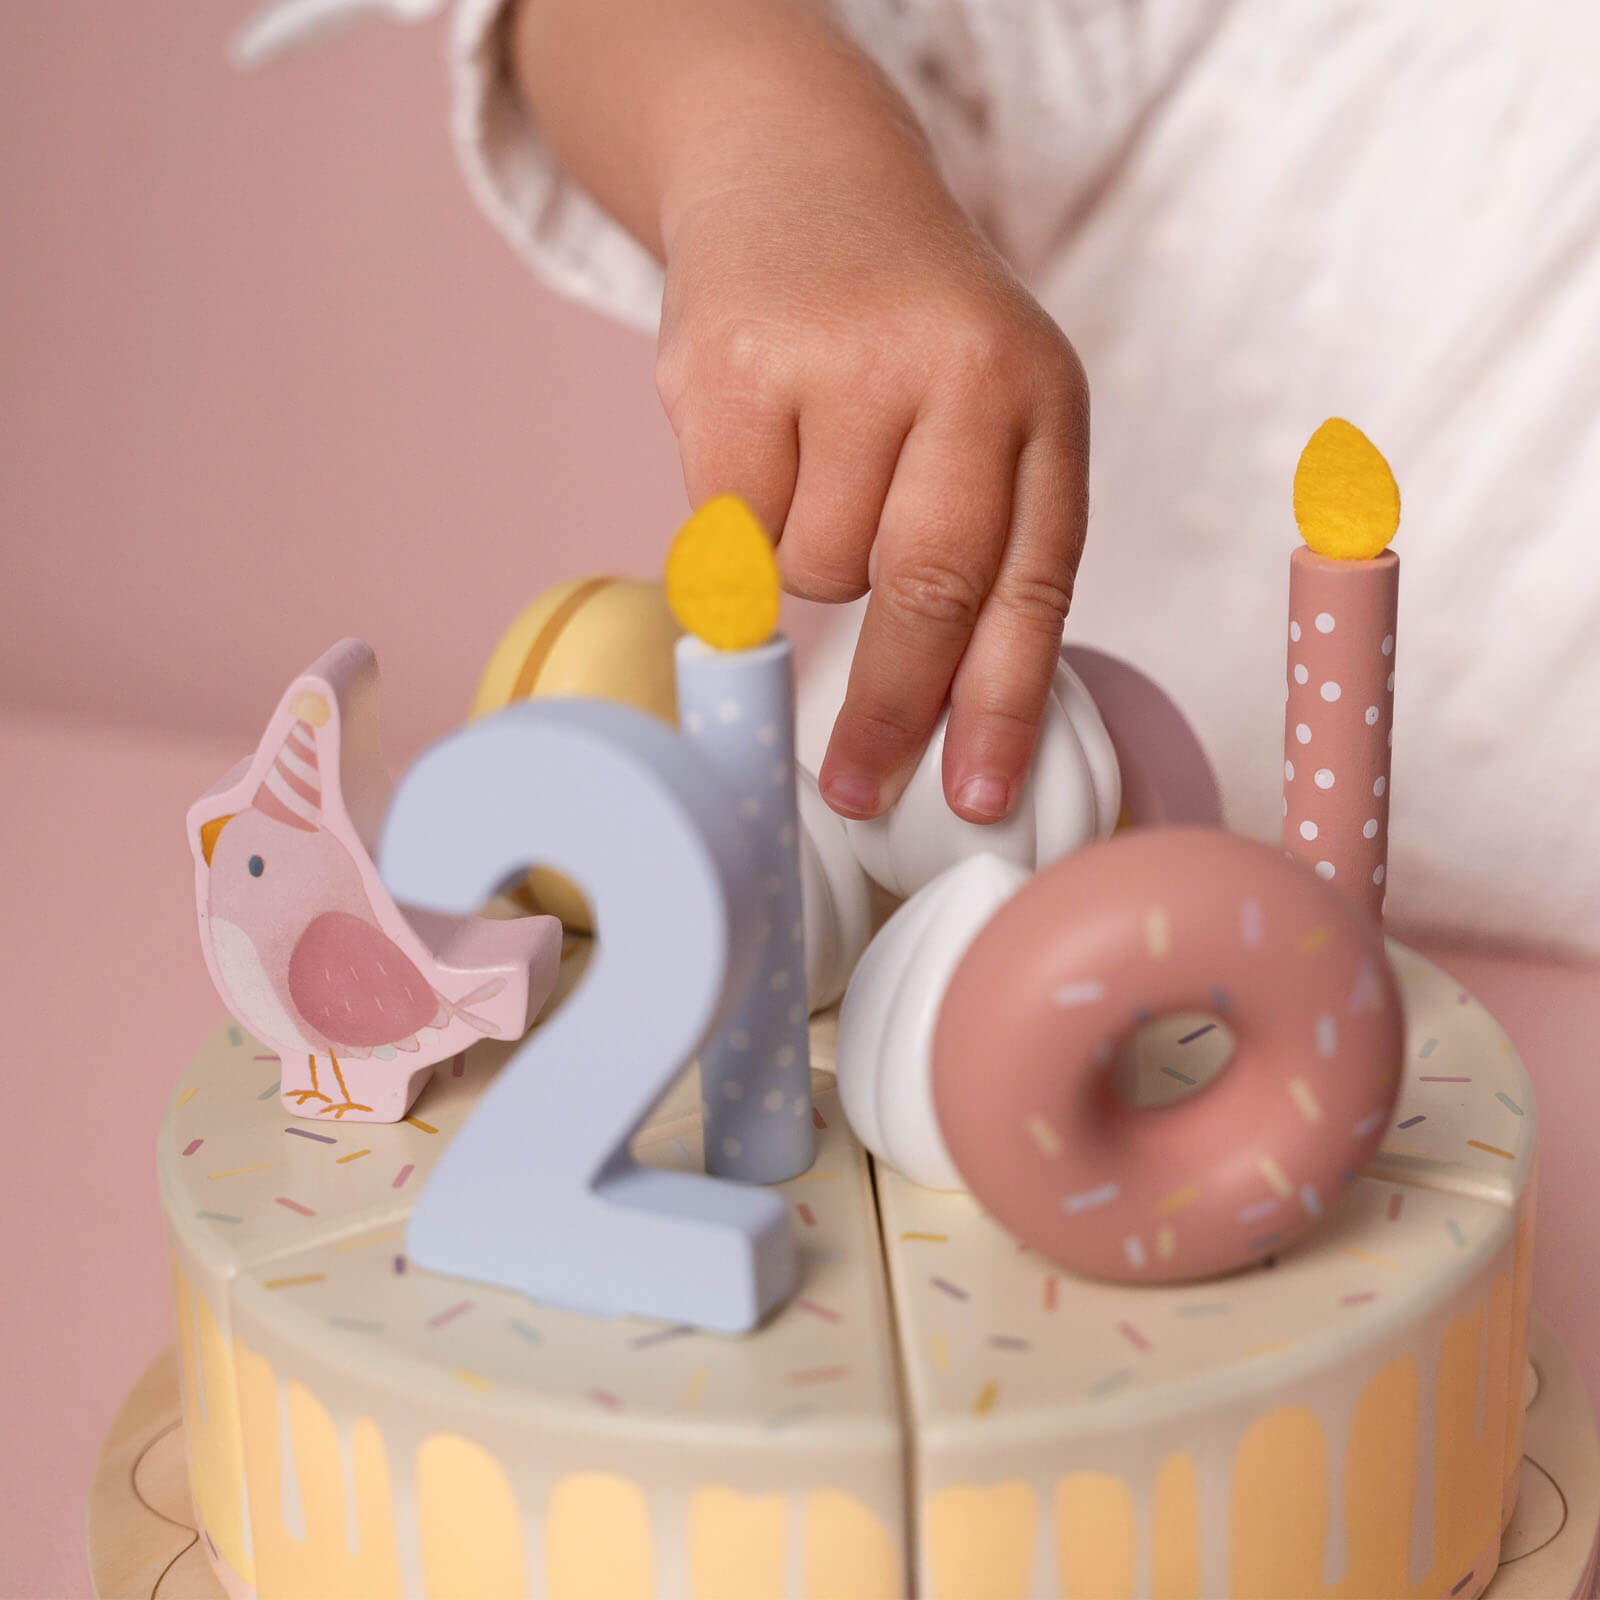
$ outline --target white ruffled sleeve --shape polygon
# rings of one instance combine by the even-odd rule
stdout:
[[[453,15],[449,53],[452,84],[454,142],[469,185],[477,201],[528,266],[553,289],[633,327],[653,333],[659,322],[663,282],[660,265],[563,170],[519,95],[512,78],[507,33],[512,0],[460,0]]]

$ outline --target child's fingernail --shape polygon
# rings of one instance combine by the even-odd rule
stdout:
[[[991,820],[999,820],[1007,814],[1010,787],[1006,780],[994,775],[979,775],[968,779],[958,789],[956,799],[963,808],[974,815]]]
[[[861,774],[837,773],[829,776],[822,785],[824,796],[835,810],[861,817],[869,817],[877,814],[880,786],[872,779]]]

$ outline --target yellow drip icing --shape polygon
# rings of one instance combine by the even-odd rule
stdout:
[[[417,1454],[418,1517],[424,1584],[429,1600],[450,1600],[469,1595],[482,1600],[516,1600],[528,1592],[519,1508],[511,1486],[495,1457],[476,1443],[454,1435],[432,1435],[424,1441]]]
[[[694,1600],[780,1600],[784,1589],[784,1562],[786,1527],[786,1498],[781,1494],[749,1496],[726,1487],[712,1486],[697,1489],[691,1498],[689,1516],[690,1592]]]
[[[1203,1582],[1197,1480],[1193,1462],[1187,1454],[1173,1454],[1164,1461],[1158,1473],[1154,1491],[1151,1588],[1152,1600],[1202,1600]]]
[[[192,1287],[174,1256],[172,1264],[175,1308],[184,1399],[184,1425],[191,1491],[197,1511],[223,1560],[247,1583],[256,1584],[255,1568],[244,1525],[245,1467],[233,1354],[203,1293]]]
[[[1286,1406],[1269,1413],[1247,1430],[1235,1456],[1230,1511],[1231,1592],[1236,1600],[1281,1600],[1282,1596],[1311,1597],[1323,1595],[1322,1557],[1328,1524],[1328,1453],[1322,1426],[1315,1412],[1307,1406]]]
[[[935,1493],[926,1505],[925,1534],[927,1574],[932,1600],[1011,1600],[1028,1593],[1038,1514],[1034,1488],[1024,1480],[1010,1480],[988,1487],[955,1485]]]
[[[1138,1548],[1133,1501],[1126,1484],[1118,1477],[1100,1472],[1083,1472],[1069,1475],[1058,1482],[1055,1493],[1055,1527],[1058,1566],[1063,1600],[1132,1600]]]
[[[550,1498],[546,1533],[546,1564],[550,1600],[650,1600],[654,1593],[654,1564],[648,1508],[643,1492],[632,1481],[609,1473],[580,1473],[563,1477]]]
[[[900,1546],[879,1517],[854,1496],[837,1490],[817,1490],[806,1496],[802,1564],[802,1583],[805,1600],[898,1600],[903,1593]]]
[[[1417,1489],[1419,1403],[1418,1371],[1415,1359],[1406,1356],[1383,1367],[1365,1387],[1352,1414],[1346,1460],[1344,1490],[1348,1566],[1340,1592],[1353,1596],[1401,1596],[1408,1593],[1411,1532]]]

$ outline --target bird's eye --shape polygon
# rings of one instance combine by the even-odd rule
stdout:
[[[257,854],[250,857],[247,864],[249,873],[254,877],[260,878],[264,870],[264,862],[262,857]]]

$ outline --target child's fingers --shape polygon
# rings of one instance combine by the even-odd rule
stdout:
[[[943,775],[946,798],[955,811],[975,822],[995,821],[1010,813],[1025,779],[1060,649],[1062,629],[1082,548],[1086,506],[1085,455],[1077,438],[1037,436],[1025,447],[1018,465],[1012,528],[998,572],[952,684],[950,718],[944,746]]]
[[[855,599],[867,591],[869,557],[907,429],[881,417],[843,414],[835,407],[812,407],[802,414],[799,432],[800,449],[798,479],[776,555],[785,590],[802,598],[835,604]]]
[[[872,588],[845,695],[820,776],[824,795],[837,811],[860,817],[876,815],[897,798],[932,732],[997,570],[1009,524],[1017,451],[1003,431],[964,408],[961,414],[917,424],[903,447],[885,505],[872,559]]]
[[[718,405],[674,418],[687,496],[693,508],[722,493],[740,495],[775,538],[787,518],[796,483],[799,455],[796,417],[791,409],[754,404]]]

